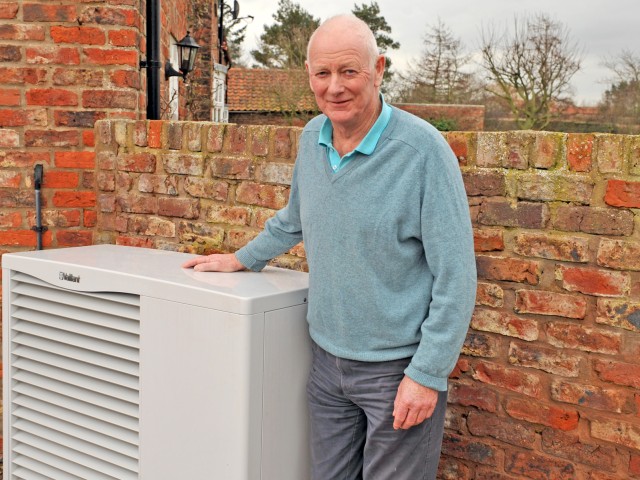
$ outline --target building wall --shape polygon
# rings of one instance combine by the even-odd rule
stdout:
[[[630,136],[520,132],[450,132],[445,135],[460,162],[474,227],[479,283],[475,312],[457,367],[451,376],[449,402],[440,479],[533,479],[602,480],[640,478],[640,137]],[[97,241],[199,253],[234,251],[255,236],[274,212],[285,205],[301,129],[287,127],[106,120],[97,125],[96,157]],[[275,260],[276,265],[306,270],[302,244]]]
[[[401,103],[393,105],[399,108],[409,112],[425,120],[433,122],[452,122],[456,130],[463,131],[480,131],[484,130],[484,125],[485,107],[482,105],[454,105],[432,104],[416,104]]]

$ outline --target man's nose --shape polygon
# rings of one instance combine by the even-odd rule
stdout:
[[[330,78],[329,89],[329,93],[334,94],[338,94],[342,92],[344,88],[342,80],[340,75],[338,74],[332,74]]]

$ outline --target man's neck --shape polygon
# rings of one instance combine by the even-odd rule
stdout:
[[[378,118],[382,110],[382,101],[378,99],[378,104],[376,108],[366,121],[360,123],[352,128],[348,126],[332,125],[333,129],[333,135],[332,142],[333,146],[341,157],[352,151],[357,147],[373,126]]]

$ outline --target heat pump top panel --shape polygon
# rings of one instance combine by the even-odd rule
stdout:
[[[200,272],[181,268],[181,264],[195,255],[160,250],[112,245],[89,246],[5,254],[2,259],[3,268],[27,274],[58,287],[81,292],[122,292],[163,299],[238,314],[253,314],[306,303],[308,288],[308,274],[269,266],[259,273],[245,271],[232,273]]]

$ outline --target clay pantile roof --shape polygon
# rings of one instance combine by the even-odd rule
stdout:
[[[303,70],[257,69],[234,68],[229,69],[227,76],[227,100],[229,112],[308,112],[317,110],[316,102],[309,86],[307,73]]]

